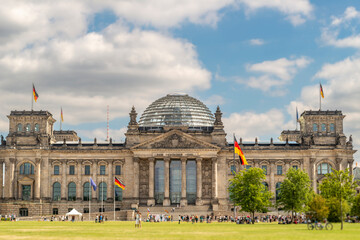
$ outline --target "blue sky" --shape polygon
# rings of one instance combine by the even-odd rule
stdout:
[[[213,111],[219,104],[224,114],[225,129],[230,137],[233,133],[250,142],[257,136],[262,141],[269,141],[270,137],[277,138],[282,129],[295,129],[295,108],[300,111],[319,108],[318,84],[321,80],[325,93],[322,109],[341,109],[345,115],[345,134],[353,135],[355,147],[360,147],[360,107],[357,103],[360,99],[360,24],[360,6],[358,1],[311,0],[288,0],[270,1],[262,0],[160,1],[72,1],[50,2],[17,0],[8,2],[0,6],[0,80],[3,105],[0,110],[0,132],[6,136],[8,131],[7,114],[14,109],[30,109],[31,85],[33,81],[40,96],[35,109],[50,110],[58,120],[61,105],[64,111],[63,129],[75,129],[83,140],[106,139],[106,106],[110,104],[110,134],[116,142],[123,141],[130,109],[135,106],[140,116],[144,109],[152,102],[168,93],[183,92],[200,99]],[[59,129],[59,121],[54,128]],[[360,161],[358,153],[355,160]]]

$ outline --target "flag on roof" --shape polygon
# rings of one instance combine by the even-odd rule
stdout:
[[[235,134],[234,137],[234,149],[235,155],[236,153],[239,157],[241,164],[242,165],[246,165],[248,164],[244,155],[240,147],[237,142],[236,137],[235,139]]]
[[[34,84],[33,85],[33,95],[35,102],[36,102],[39,96],[37,92],[36,91]]]
[[[320,93],[322,98],[324,98],[324,93],[321,83],[320,84]]]

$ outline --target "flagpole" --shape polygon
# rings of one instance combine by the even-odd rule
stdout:
[[[90,177],[89,179],[89,221],[91,221],[91,202],[90,197],[92,194],[91,186]]]
[[[116,214],[115,211],[115,202],[116,192],[115,194],[116,189],[116,185],[114,185],[114,199],[113,197],[114,203],[114,221],[116,221],[115,214]]]
[[[62,107],[61,109],[60,122],[60,131],[62,131]]]
[[[319,89],[320,87],[319,91],[320,89],[319,93],[320,107],[319,111],[320,110],[321,112],[321,83],[319,80]]]
[[[102,207],[101,212],[103,212],[103,207],[104,209],[103,205],[103,201],[104,197],[103,192],[103,184],[104,186],[103,179],[103,175],[102,178],[102,191],[101,189],[102,193]]]
[[[31,103],[31,111],[33,111],[33,104],[34,98],[33,100],[34,96],[33,98],[33,91],[35,90],[32,90]],[[34,84],[33,85],[34,87]]]

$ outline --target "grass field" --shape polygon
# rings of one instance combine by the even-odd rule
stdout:
[[[38,240],[43,239],[186,239],[190,240],[209,239],[264,239],[268,240],[293,239],[302,239],[306,240],[315,239],[322,239],[327,240],[334,239],[338,240],[343,239],[355,240],[360,238],[360,224],[345,224],[343,232],[340,229],[340,224],[334,224],[334,230],[330,231],[325,230],[319,231],[315,230],[309,231],[306,225],[283,225],[263,223],[252,225],[237,225],[233,223],[213,223],[209,224],[203,223],[194,224],[188,223],[181,223],[180,225],[175,222],[153,223],[143,223],[142,229],[134,229],[134,222],[107,222],[103,224],[98,224],[87,222],[23,222],[0,222],[0,239],[34,239]]]

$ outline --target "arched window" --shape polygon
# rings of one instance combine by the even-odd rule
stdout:
[[[76,184],[74,182],[70,182],[68,186],[68,201],[75,201],[76,199]]]
[[[331,123],[330,126],[330,132],[335,132],[335,127],[334,123]]]
[[[88,201],[91,200],[91,187],[89,182],[86,182],[83,186],[83,199],[84,201]]]
[[[17,126],[17,132],[22,132],[22,124],[19,123]]]
[[[39,132],[39,124],[37,122],[34,127],[34,131],[37,132]]]
[[[122,201],[122,189],[119,187],[115,185],[115,201]]]
[[[265,186],[265,190],[268,190],[268,183],[267,182],[263,182],[261,183]]]
[[[103,201],[107,200],[107,184],[105,182],[101,182],[99,185],[99,199],[100,201],[105,200]]]
[[[276,200],[280,199],[279,198],[281,183],[282,182],[277,182],[276,185]]]
[[[26,132],[30,132],[31,128],[31,126],[28,122],[28,124],[26,124],[26,129],[25,127]]]
[[[327,163],[322,163],[318,165],[318,173],[319,175],[323,175],[326,174],[331,173],[331,165]]]
[[[33,165],[30,163],[25,163],[21,165],[20,168],[20,175],[33,175],[34,173],[34,165]]]
[[[322,132],[326,132],[326,124],[322,123],[324,124],[321,124],[321,130]]]
[[[313,125],[313,132],[317,132],[318,130],[318,126],[315,122]]]
[[[55,182],[53,185],[53,201],[60,201],[61,199],[61,184],[59,182]]]

